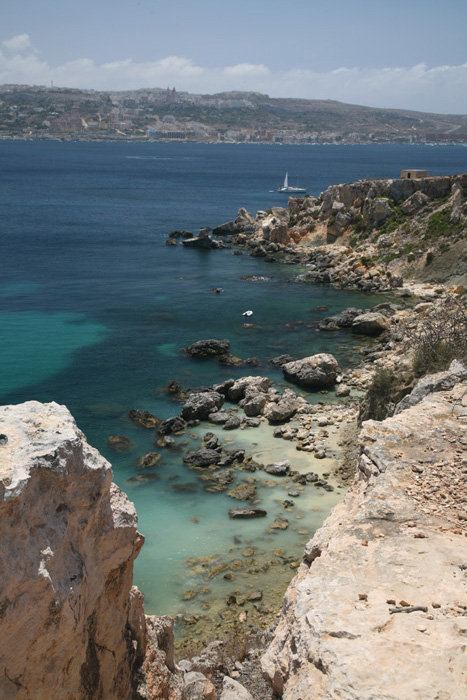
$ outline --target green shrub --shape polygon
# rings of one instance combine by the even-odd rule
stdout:
[[[451,212],[449,208],[446,208],[441,211],[439,211],[429,217],[426,232],[427,237],[432,240],[435,240],[442,236],[447,236],[454,235],[461,232],[461,231],[466,228],[466,224],[458,220],[452,221],[450,220]]]
[[[392,415],[395,405],[411,390],[411,381],[413,377],[408,377],[404,375],[397,375],[389,369],[380,368],[375,373],[366,394],[361,403],[359,415],[359,422],[370,419],[377,420],[383,420],[390,415]]]

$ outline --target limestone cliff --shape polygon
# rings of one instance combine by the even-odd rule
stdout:
[[[463,700],[467,695],[467,511],[466,504],[467,446],[467,381],[455,377],[451,383],[443,376],[417,395],[415,404],[381,423],[369,420],[363,427],[358,471],[354,484],[306,548],[305,559],[284,598],[281,620],[261,664],[276,693],[286,700]]]
[[[29,402],[21,405],[0,407],[0,528],[1,536],[0,575],[0,697],[4,700],[70,700],[180,698],[179,680],[171,655],[172,621],[167,618],[146,618],[143,611],[142,596],[132,585],[133,563],[144,541],[137,531],[137,519],[134,506],[112,481],[111,466],[88,444],[66,408],[53,403]]]

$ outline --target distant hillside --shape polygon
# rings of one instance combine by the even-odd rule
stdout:
[[[18,85],[2,85],[0,89],[0,136],[22,138],[53,138],[171,140],[298,143],[323,142],[467,142],[467,116],[434,114],[395,109],[379,109],[342,103],[331,100],[316,100],[273,98],[260,93],[244,92],[229,92],[210,95],[198,95],[159,88],[114,92]]]

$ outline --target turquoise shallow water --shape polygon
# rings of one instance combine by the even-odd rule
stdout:
[[[198,144],[38,143],[1,141],[0,146],[0,258],[3,266],[0,282],[0,401],[10,404],[33,399],[66,403],[89,440],[113,463],[115,480],[135,502],[146,542],[135,568],[136,581],[145,593],[147,611],[174,614],[180,609],[200,610],[200,598],[182,603],[181,594],[201,580],[185,562],[188,557],[215,554],[224,559],[236,556],[253,541],[266,558],[279,546],[296,555],[338,496],[334,495],[301,496],[295,526],[277,534],[265,533],[267,522],[231,523],[225,513],[235,503],[224,494],[209,494],[181,461],[182,453],[200,441],[188,435],[179,438],[180,451],[163,454],[156,481],[137,486],[127,480],[138,473],[137,458],[153,448],[153,434],[131,424],[126,415],[131,407],[145,408],[163,418],[178,412],[179,406],[171,402],[163,389],[171,378],[191,387],[258,371],[282,382],[282,375],[268,364],[268,358],[287,351],[299,357],[329,349],[343,365],[355,360],[354,340],[345,332],[318,334],[314,325],[319,318],[351,305],[368,308],[380,299],[374,296],[294,283],[298,269],[221,251],[204,252],[164,246],[167,234],[171,229],[211,226],[233,218],[241,205],[254,212],[286,201],[271,189],[282,183],[284,171],[296,172],[314,195],[332,183],[370,177],[397,176],[402,167],[426,167],[434,174],[467,171],[467,149],[461,147],[351,146],[343,147],[227,146]],[[210,361],[196,362],[179,352],[182,347],[204,337],[230,338],[235,355],[259,358],[260,368],[231,369]],[[281,456],[290,446],[271,438],[264,428],[227,435],[254,455],[268,445],[268,457]],[[280,512],[284,488],[259,486],[260,497],[273,518]],[[116,454],[106,446],[108,435],[127,435],[134,445],[128,454]],[[209,581],[213,596],[226,596],[230,584],[220,577]],[[318,471],[307,456],[292,452],[295,468]],[[243,310],[254,309],[254,328],[244,328]],[[248,275],[263,276],[261,281],[241,280]],[[239,572],[236,584],[251,585]],[[188,490],[175,490],[173,486],[190,483]],[[225,291],[218,295],[209,290],[220,285]]]

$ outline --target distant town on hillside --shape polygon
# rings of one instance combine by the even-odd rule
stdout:
[[[228,92],[211,95],[200,95],[177,91],[174,86],[166,89],[154,88],[114,92],[25,85],[1,85],[0,90],[0,138],[86,140],[187,141],[240,143],[245,142],[285,143],[289,144],[398,142],[403,143],[467,143],[467,116],[435,114],[399,109],[379,109],[326,100],[271,98],[267,95],[255,92]]]

